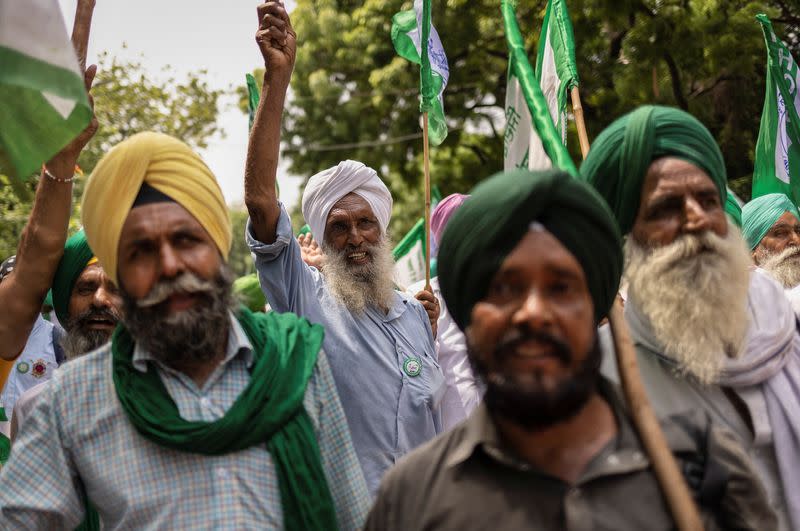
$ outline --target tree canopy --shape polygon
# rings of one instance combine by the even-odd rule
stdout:
[[[682,107],[697,116],[717,137],[726,159],[732,188],[748,199],[754,152],[764,95],[767,50],[755,14],[765,11],[796,55],[800,52],[800,7],[788,0],[567,0],[574,28],[583,103],[590,139],[596,137],[613,119],[646,102]],[[358,159],[378,169],[391,188],[395,199],[393,234],[399,238],[422,213],[422,150],[418,108],[418,68],[397,56],[390,40],[391,17],[411,5],[409,0],[298,0],[291,17],[298,36],[298,52],[283,126],[284,156],[290,160],[290,172],[307,177],[346,158]],[[451,77],[445,93],[445,109],[451,132],[443,144],[432,150],[432,180],[445,194],[468,191],[476,182],[502,169],[505,88],[507,53],[498,0],[450,0],[434,2],[432,18],[448,55]],[[517,13],[533,65],[546,0],[518,1]],[[569,147],[576,163],[581,158],[574,132],[570,132]]]

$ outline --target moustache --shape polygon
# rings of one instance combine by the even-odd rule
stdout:
[[[569,365],[571,361],[571,352],[569,346],[562,340],[547,332],[533,329],[526,325],[522,325],[511,330],[504,335],[495,349],[495,354],[498,362],[513,354],[520,345],[528,341],[535,341],[550,346],[552,354],[555,357],[565,365]]]
[[[84,325],[92,321],[109,321],[115,324],[120,320],[120,315],[118,311],[114,309],[106,307],[99,308],[95,307],[91,307],[79,315],[72,321],[78,325]]]
[[[141,308],[149,308],[161,304],[174,294],[187,294],[194,295],[199,294],[210,295],[214,290],[214,283],[210,281],[202,279],[193,273],[185,272],[174,279],[166,280],[161,280],[151,288],[150,292],[142,299],[136,301],[136,305]]]

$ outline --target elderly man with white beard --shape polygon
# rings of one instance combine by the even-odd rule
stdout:
[[[294,62],[296,42],[289,18],[280,3],[268,2],[258,8],[260,26],[256,38],[265,61],[264,95],[256,113],[248,149],[245,178],[245,202],[250,215],[246,235],[263,291],[276,312],[293,312],[325,327],[324,345],[369,490],[374,493],[385,471],[405,454],[442,431],[440,404],[444,389],[444,378],[437,359],[433,340],[438,312],[438,301],[426,290],[416,296],[421,302],[394,290],[391,245],[387,232],[392,206],[391,194],[375,171],[359,162],[347,160],[310,178],[303,195],[302,212],[325,256],[323,271],[304,263],[300,246],[293,236],[289,215],[277,199],[275,186],[280,142],[281,113]]]
[[[745,205],[742,211],[743,234],[751,251],[754,262],[777,280],[787,289],[795,288],[800,282],[800,211],[784,193],[772,193],[755,198]]]
[[[753,459],[783,529],[800,529],[800,476],[796,473],[800,464],[800,342],[794,314],[781,286],[764,274],[752,272],[750,257],[739,229],[727,221],[723,208],[727,176],[722,155],[712,135],[698,120],[678,109],[645,106],[617,120],[598,137],[580,172],[607,200],[627,241],[625,246],[628,287],[625,315],[636,345],[642,378],[654,408],[663,416],[691,409],[705,409],[716,422],[734,432]]]

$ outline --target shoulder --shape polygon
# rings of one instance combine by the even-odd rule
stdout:
[[[109,403],[110,391],[113,386],[111,382],[111,344],[107,343],[96,350],[64,364],[55,372],[49,387],[55,401],[63,407],[68,403],[70,410],[82,407],[93,409],[105,406]]]

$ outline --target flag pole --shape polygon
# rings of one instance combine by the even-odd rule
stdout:
[[[624,317],[621,302],[616,298],[608,316],[609,324],[613,339],[618,371],[623,392],[634,424],[652,464],[654,472],[666,499],[678,529],[682,531],[701,531],[703,527],[697,507],[692,497],[685,480],[669,447],[658,420],[648,398],[640,374],[635,349]],[[589,143],[583,118],[583,112],[577,87],[573,87],[571,94],[575,118],[581,145],[582,157],[585,159],[589,151]]]
[[[430,246],[431,248],[430,235],[431,205],[431,187],[429,161],[428,111],[423,113],[423,145],[424,167],[424,181],[425,207],[424,211],[425,251],[425,290],[431,291],[430,278]]]
[[[88,50],[88,44],[92,17],[95,4],[95,0],[78,0],[73,27],[71,40],[77,56],[81,72],[85,72],[86,68],[86,61]]]
[[[585,159],[590,149],[590,145],[584,119],[583,109],[581,101],[578,87],[574,86],[571,90],[571,98],[574,116],[579,138],[582,155],[582,158]]]

